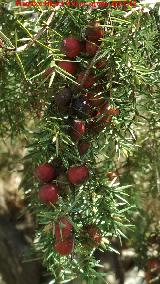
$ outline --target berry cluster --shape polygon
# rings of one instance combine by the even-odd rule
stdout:
[[[101,69],[105,68],[106,64],[106,61],[102,60],[95,61],[94,64],[89,64],[89,68],[78,73],[78,63],[70,60],[84,54],[93,60],[94,56],[96,56],[100,49],[104,35],[104,30],[98,21],[94,21],[86,28],[85,32],[86,40],[81,41],[74,37],[70,36],[64,39],[61,46],[61,50],[65,56],[65,60],[59,62],[57,66],[72,75],[77,75],[78,88],[66,86],[54,95],[54,106],[56,110],[61,116],[69,128],[68,133],[77,147],[80,156],[84,155],[92,145],[88,140],[89,136],[99,132],[101,130],[110,122],[113,116],[119,114],[119,110],[110,107],[108,102],[103,95],[103,81],[99,81],[98,85],[94,86],[97,82],[96,77],[93,72],[94,68]],[[48,206],[52,204],[56,205],[59,201],[60,195],[63,199],[63,186],[59,186],[59,173],[54,165],[50,163],[40,164],[36,169],[36,176],[43,185],[41,186],[38,194],[40,202]],[[66,215],[59,216],[56,222],[53,226],[54,250],[62,256],[70,254],[74,250],[75,230],[71,217]],[[84,162],[80,166],[71,162],[71,166],[67,170],[65,169],[64,174],[71,189],[84,183],[88,179],[90,175],[88,166]],[[85,224],[81,230],[82,240],[83,238],[82,244],[88,248],[97,247],[101,242],[101,233],[96,224]]]
[[[63,189],[58,186],[55,181],[53,182],[58,176],[57,170],[53,165],[49,163],[45,163],[38,166],[35,171],[36,176],[43,185],[40,188],[38,194],[39,200],[44,204],[49,206],[51,204],[56,204]],[[74,245],[74,241],[73,226],[66,216],[61,216],[63,217],[58,218],[57,222],[55,226],[53,226],[53,236],[55,235],[56,240],[54,246],[55,251],[61,255],[67,255],[71,253],[73,249]],[[67,172],[67,177],[70,184],[75,185],[79,185],[83,183],[87,179],[89,175],[89,171],[87,166],[71,166]],[[92,247],[99,245],[101,241],[101,235],[99,229],[94,225],[88,225],[84,230],[85,233],[91,241]]]
[[[65,56],[64,60],[59,62],[58,66],[67,72],[76,77],[76,81],[79,83],[79,87],[66,87],[64,88],[54,95],[54,100],[56,107],[60,114],[64,115],[75,116],[78,120],[72,120],[72,134],[71,136],[75,141],[80,140],[83,135],[87,132],[94,134],[97,133],[107,126],[111,121],[113,116],[119,115],[119,108],[112,108],[109,104],[108,100],[105,99],[103,95],[104,91],[104,84],[103,79],[98,79],[94,73],[95,70],[99,69],[104,70],[107,64],[106,59],[94,60],[100,50],[101,50],[102,40],[104,36],[104,30],[98,21],[94,21],[85,29],[85,40],[80,40],[72,36],[65,38],[62,43],[61,49]],[[83,70],[79,70],[79,65],[76,61],[77,56],[85,56],[89,57],[89,65],[87,69]],[[78,147],[85,149],[83,144]],[[87,144],[86,148],[88,149],[89,145]],[[74,62],[70,60],[74,58]],[[87,122],[83,122],[84,118]]]

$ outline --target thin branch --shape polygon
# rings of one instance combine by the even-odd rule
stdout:
[[[40,37],[48,28],[51,23],[54,16],[56,12],[55,9],[51,14],[43,28],[41,28],[41,30],[33,37],[29,43],[22,46],[18,48],[17,48],[16,52],[21,52],[28,48],[30,48]]]
[[[93,58],[87,68],[84,74],[84,76],[80,85],[80,88],[82,88],[85,81],[90,72],[91,69],[94,65],[100,52],[100,49]]]

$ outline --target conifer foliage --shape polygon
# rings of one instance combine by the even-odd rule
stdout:
[[[31,211],[36,215],[37,230],[35,247],[42,253],[44,264],[52,273],[56,283],[78,278],[96,281],[104,276],[97,272],[99,261],[94,258],[94,252],[96,248],[113,251],[111,243],[113,238],[117,237],[121,240],[127,233],[127,228],[131,227],[131,218],[134,208],[133,201],[130,197],[130,184],[124,185],[120,183],[121,179],[114,175],[117,167],[135,148],[135,127],[141,111],[141,106],[144,100],[150,101],[153,109],[153,99],[156,100],[158,80],[156,57],[157,51],[157,5],[154,11],[148,8],[147,13],[141,5],[138,10],[127,8],[112,8],[70,7],[66,5],[52,9],[34,8],[34,12],[27,14],[27,8],[13,7],[10,10],[2,6],[2,15],[4,19],[3,29],[0,33],[1,40],[2,78],[10,70],[7,80],[12,88],[8,88],[6,78],[2,87],[7,99],[2,99],[2,118],[1,135],[6,131],[12,135],[16,133],[26,134],[30,127],[27,158],[31,161],[32,166],[29,171],[25,173],[23,186],[29,199]]]

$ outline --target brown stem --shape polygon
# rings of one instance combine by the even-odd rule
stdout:
[[[17,48],[16,52],[21,52],[28,48],[30,48],[40,37],[48,28],[51,23],[54,16],[56,12],[57,11],[53,11],[49,17],[46,23],[43,28],[41,28],[39,32],[33,37],[29,43],[22,46],[18,48]]]

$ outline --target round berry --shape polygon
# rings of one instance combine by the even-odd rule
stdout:
[[[99,21],[94,21],[90,23],[86,29],[85,34],[86,34],[86,38],[90,41],[96,42],[97,41],[104,37],[104,30],[101,26]]]
[[[85,154],[88,150],[90,147],[90,143],[88,142],[82,141],[84,142],[80,142],[78,145],[78,149],[79,153],[81,156]]]
[[[74,240],[72,236],[71,238],[63,240],[64,241],[57,241],[54,246],[55,251],[62,256],[68,255],[72,253],[74,246]]]
[[[72,100],[72,110],[73,114],[77,116],[78,118],[82,118],[87,115],[88,115],[90,111],[90,107],[88,102],[87,101],[84,96],[81,96]]]
[[[38,194],[39,196],[39,198],[42,203],[49,204],[51,203],[54,204],[58,201],[59,195],[59,189],[57,185],[53,184],[45,184],[47,185],[43,185],[40,189]]]
[[[87,235],[88,235],[91,242],[90,245],[94,247],[98,247],[96,246],[100,245],[102,238],[100,229],[96,226],[96,225],[93,224],[85,226],[85,231]]]
[[[91,73],[86,76],[84,71],[83,71],[79,73],[77,80],[80,85],[81,83],[83,87],[87,89],[90,88],[95,84],[96,80],[95,78]]]
[[[72,93],[71,89],[69,87],[65,87],[65,88],[61,90],[57,93],[54,96],[55,102],[58,107],[67,106],[70,104],[72,97],[73,94]]]
[[[58,222],[55,227],[55,233],[56,239],[57,241],[66,239],[67,238],[71,236],[72,234],[73,225],[72,225],[66,217],[63,217],[59,218]]]
[[[154,258],[149,260],[148,259],[147,266],[148,270],[152,271],[153,270],[159,270],[160,272],[160,264],[159,260],[155,258],[154,260]]]
[[[47,163],[43,164],[42,164],[37,167],[35,171],[35,174],[40,181],[43,182],[49,182],[57,177],[57,174],[55,169],[51,164]]]
[[[108,109],[109,105],[108,102],[105,102],[100,108],[98,113],[97,116],[99,123],[109,123],[112,119],[112,117],[108,115]]]
[[[74,58],[79,55],[79,54],[81,50],[81,44],[79,40],[74,37],[70,36],[71,37],[66,38],[63,40],[61,49],[64,54],[69,58]]]
[[[95,55],[97,52],[99,48],[96,44],[88,41],[86,43],[86,51],[89,56],[95,56]]]
[[[64,70],[72,75],[74,75],[75,74],[77,70],[77,66],[75,62],[63,61],[62,61],[58,63],[58,66]]]
[[[83,121],[79,120],[74,120],[73,123],[71,132],[71,136],[74,141],[75,139],[75,141],[80,139],[84,134],[86,130],[85,125],[85,123]]]
[[[79,185],[88,179],[89,175],[89,171],[87,166],[73,166],[71,167],[70,167],[67,173],[68,178],[69,182],[75,185]]]

